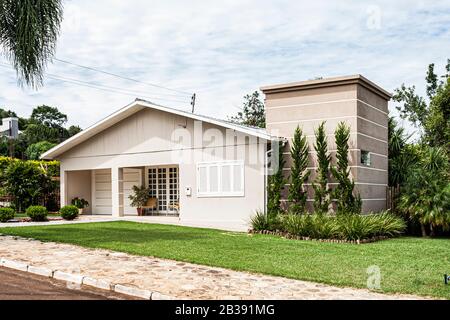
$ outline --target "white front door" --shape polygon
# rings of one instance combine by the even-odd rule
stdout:
[[[150,190],[150,196],[158,199],[158,209],[150,212],[152,214],[174,215],[178,214],[176,207],[179,203],[179,183],[178,166],[160,166],[158,167],[151,167],[147,168],[147,185]]]
[[[142,169],[128,168],[123,168],[123,193],[124,201],[123,199],[124,207],[124,215],[137,215],[137,208],[130,206],[131,201],[128,197],[133,193],[132,189],[134,185],[140,187],[142,184]]]

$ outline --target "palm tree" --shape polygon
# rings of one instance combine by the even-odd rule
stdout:
[[[19,85],[24,84],[36,88],[42,85],[43,81],[43,75],[48,61],[53,57],[62,19],[63,6],[61,0],[0,0],[0,44],[3,48],[4,53],[15,69],[18,77]]]
[[[402,211],[408,215],[411,219],[419,221],[421,226],[423,236],[426,236],[426,227],[428,224],[430,231],[430,235],[434,235],[436,228],[440,227],[447,230],[450,226],[450,182],[448,158],[443,148],[439,148],[426,146],[421,146],[420,161],[415,164],[408,172],[404,187],[401,194],[399,206]]]

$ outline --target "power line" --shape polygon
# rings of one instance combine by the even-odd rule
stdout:
[[[62,78],[49,75],[46,76],[51,79],[69,83],[90,88],[109,92],[126,95],[134,97],[136,97],[136,95],[132,93],[122,90],[120,91],[106,88],[98,85],[94,85],[80,81],[78,81],[66,80]],[[158,100],[172,102],[187,103],[186,101],[171,99],[152,97],[141,95],[140,96],[140,97],[145,98],[152,100]]]
[[[91,67],[75,63],[69,61],[56,58],[52,58],[55,60],[62,63],[68,64],[89,70],[102,73],[111,76],[123,79],[129,81],[145,84],[150,86],[159,88],[182,94],[191,96],[193,94],[191,93],[175,89],[173,89],[159,85],[151,83],[145,82],[135,79],[123,76],[106,71]]]
[[[56,75],[48,74],[45,76],[51,79],[69,83],[90,88],[108,92],[125,95],[136,97],[136,93],[131,93],[134,91],[125,90],[120,88],[101,85],[91,83],[76,79],[66,78]],[[145,98],[152,100],[157,100],[183,103],[187,104],[187,101],[172,99],[160,98],[153,96],[146,96],[138,93],[140,97]],[[6,68],[12,70],[11,66],[0,63],[0,67]]]

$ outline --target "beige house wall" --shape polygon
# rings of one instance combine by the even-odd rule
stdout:
[[[107,169],[111,170],[113,188],[112,215],[122,215],[120,195],[123,191],[120,178],[124,168],[169,165],[179,165],[180,220],[199,224],[241,226],[242,230],[246,229],[251,216],[258,210],[264,210],[265,202],[265,186],[264,168],[266,140],[254,137],[250,138],[241,133],[233,132],[233,140],[227,141],[213,138],[215,134],[221,134],[225,139],[227,132],[224,128],[203,122],[199,125],[191,119],[148,108],[147,108],[127,118],[59,156],[62,173],[69,172],[69,183],[62,182],[62,187],[71,183],[71,171]],[[245,187],[244,196],[201,198],[197,196],[197,164],[201,162],[243,160],[245,167],[244,171]],[[189,139],[176,141],[172,135],[175,129],[185,129],[189,134]],[[202,147],[198,147],[197,136],[193,135],[195,130],[200,130]],[[191,187],[192,195],[188,197],[185,193],[186,187]],[[61,204],[70,200],[61,198]]]
[[[91,191],[91,170],[81,170],[79,171],[71,171],[66,173],[66,181],[70,181],[66,188],[66,200],[65,204],[70,204],[72,199],[76,197],[83,198],[89,202],[89,204],[92,204]],[[89,208],[85,208],[84,212],[90,214],[91,212],[91,206],[87,207]]]
[[[284,154],[286,162],[284,173],[285,177],[289,178],[290,174],[291,161],[289,152],[295,128],[299,125],[307,137],[310,150],[309,168],[311,172],[308,189],[308,203],[312,204],[314,193],[311,184],[315,178],[315,170],[317,165],[316,154],[314,150],[314,131],[322,121],[326,121],[326,131],[328,138],[328,145],[334,164],[336,146],[334,140],[334,132],[339,122],[343,121],[350,127],[349,152],[349,159],[351,175],[363,200],[363,212],[384,210],[386,205],[386,191],[388,180],[387,144],[388,138],[388,106],[389,94],[363,77],[359,76],[345,77],[317,80],[271,86],[261,88],[265,94],[266,116],[267,129],[273,134],[290,138]],[[361,163],[361,150],[371,151],[371,164],[369,168]],[[331,188],[335,187],[336,183],[331,176],[330,184]],[[289,185],[286,185],[284,192],[286,197]]]

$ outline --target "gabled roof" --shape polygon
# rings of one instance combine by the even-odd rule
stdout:
[[[213,118],[159,105],[142,99],[136,99],[135,101],[110,115],[61,143],[41,155],[41,159],[53,159],[65,152],[87,140],[97,134],[121,121],[135,113],[144,109],[149,108],[182,116],[192,119],[216,125],[270,141],[275,140],[285,140],[282,138],[270,135],[265,129],[241,125],[226,121]]]

